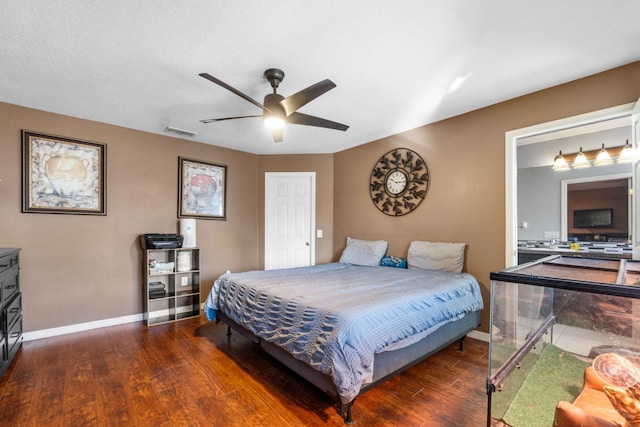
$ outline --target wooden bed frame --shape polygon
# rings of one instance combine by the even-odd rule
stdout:
[[[379,353],[374,356],[374,366],[373,381],[361,387],[360,394],[393,376],[420,362],[431,355],[459,340],[460,344],[460,351],[463,351],[463,340],[469,332],[477,328],[480,324],[480,312],[472,312],[457,320],[447,323],[421,340],[405,348]],[[219,310],[215,321],[225,323],[228,327],[227,335],[231,335],[231,328],[254,342],[258,343],[263,350],[323,391],[335,400],[338,411],[346,424],[353,424],[352,409],[355,399],[346,404],[342,403],[337,389],[330,376],[322,373],[312,368],[303,362],[296,359],[281,348],[258,337],[232,320]]]

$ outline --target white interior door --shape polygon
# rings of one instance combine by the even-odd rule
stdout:
[[[315,172],[293,172],[289,173],[265,173],[265,269],[288,268],[314,265],[315,257],[315,241],[313,233],[315,226]]]

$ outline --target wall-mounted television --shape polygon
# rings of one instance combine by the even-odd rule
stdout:
[[[613,228],[613,209],[609,208],[605,209],[575,210],[573,214],[573,228]]]

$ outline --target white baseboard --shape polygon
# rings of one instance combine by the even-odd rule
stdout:
[[[489,342],[490,337],[489,333],[483,332],[476,330],[474,330],[467,334],[468,337],[476,339],[487,342]]]
[[[23,332],[23,341],[27,341],[51,337],[105,327],[140,321],[144,321],[144,313],[89,322],[53,328],[27,332]],[[205,303],[201,303],[201,311],[203,308]]]
[[[34,331],[23,333],[23,340],[27,341],[45,338],[72,333],[116,325],[144,320],[144,315],[141,313],[139,314],[119,317],[71,325]]]

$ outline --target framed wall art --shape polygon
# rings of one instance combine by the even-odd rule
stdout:
[[[226,219],[226,166],[220,165],[179,157],[179,188],[178,217],[192,217],[204,219]]]
[[[106,145],[104,144],[36,133],[22,130],[22,152],[23,158],[22,177],[23,195],[22,212],[33,213],[82,214],[87,215],[106,215]]]

